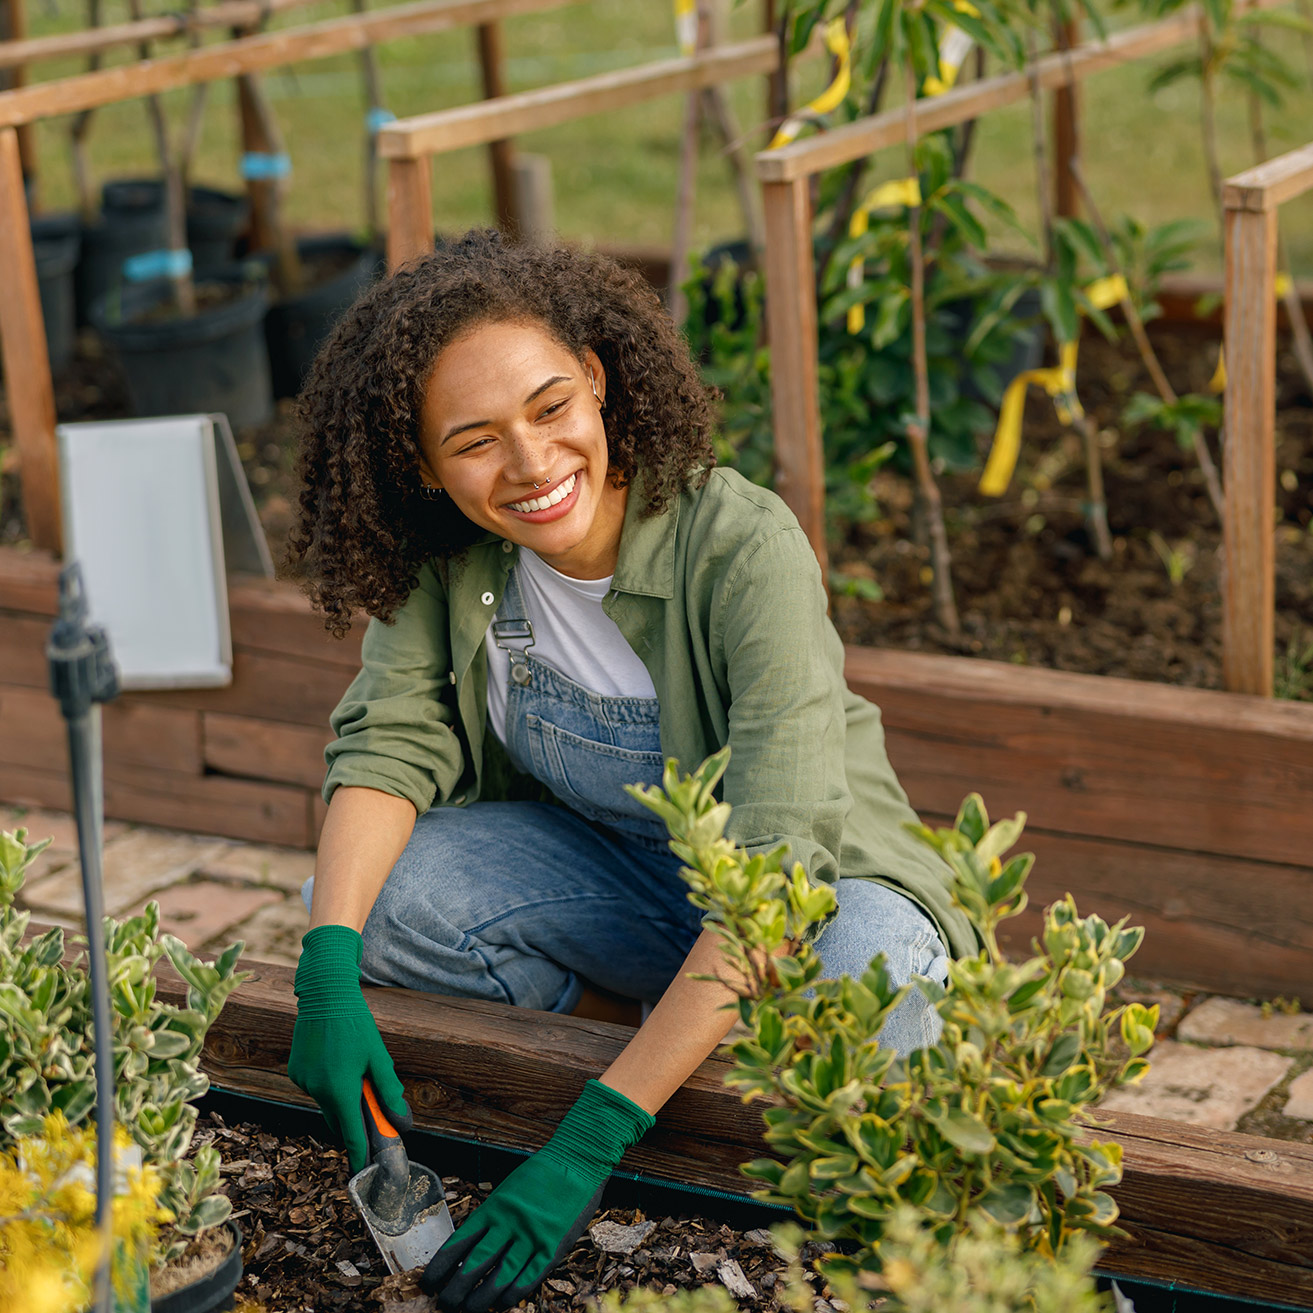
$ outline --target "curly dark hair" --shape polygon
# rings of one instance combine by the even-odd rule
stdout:
[[[410,594],[425,561],[458,553],[481,532],[446,499],[436,504],[420,497],[419,432],[424,390],[442,348],[477,325],[507,320],[537,323],[579,359],[591,348],[602,362],[607,381],[606,427],[610,467],[625,485],[644,472],[645,515],[662,512],[700,467],[703,479],[714,465],[712,395],[702,383],[683,338],[642,276],[599,254],[562,246],[510,245],[494,230],[476,230],[407,265],[372,287],[345,313],[316,359],[297,403],[301,435],[299,516],[288,543],[287,564],[303,574],[311,601],[325,613],[327,627],[340,637],[357,609],[387,621]]]

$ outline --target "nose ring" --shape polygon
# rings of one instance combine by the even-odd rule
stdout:
[[[549,476],[541,485],[536,482],[533,483],[533,487],[536,491],[541,487],[546,487],[552,481]]]

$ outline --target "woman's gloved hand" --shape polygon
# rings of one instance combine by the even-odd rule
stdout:
[[[362,1079],[368,1074],[385,1113],[399,1131],[413,1127],[400,1082],[360,988],[359,972],[364,944],[360,933],[344,925],[321,925],[306,932],[293,985],[299,1002],[288,1065],[289,1079],[315,1099],[334,1134],[340,1138],[346,1148],[352,1174],[362,1170],[369,1159],[362,1110]]]
[[[546,1146],[513,1171],[452,1235],[428,1265],[419,1283],[424,1293],[437,1296],[439,1306],[450,1313],[508,1309],[529,1296],[575,1244],[598,1209],[604,1185],[626,1150],[654,1125],[655,1118],[626,1097],[591,1079]]]

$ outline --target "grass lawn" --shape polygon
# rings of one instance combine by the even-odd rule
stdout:
[[[1155,61],[1100,73],[1084,84],[1082,118],[1086,172],[1108,218],[1124,210],[1150,225],[1190,215],[1213,222],[1198,250],[1198,267],[1218,269],[1220,253],[1200,145],[1197,85],[1183,83],[1150,97],[1144,88]],[[682,99],[672,96],[624,111],[522,136],[518,145],[552,161],[558,229],[569,237],[606,244],[662,246],[670,240]],[[287,210],[293,224],[310,229],[357,228],[362,224],[363,110],[357,57],[342,56],[267,75],[265,81],[295,165]],[[587,0],[505,23],[506,79],[515,91],[675,54],[669,0]],[[380,48],[387,107],[400,116],[468,102],[480,95],[473,33],[459,31]],[[1036,216],[1028,107],[1020,104],[990,115],[980,123],[973,174],[1006,196],[1032,231]],[[485,151],[470,149],[437,158],[434,169],[435,223],[447,231],[487,221],[492,209]],[[144,106],[134,101],[98,111],[90,141],[96,178],[151,172],[153,149]],[[237,188],[236,101],[230,84],[212,84],[193,180]],[[695,234],[699,245],[738,235],[741,225],[728,168],[707,140],[699,169]],[[65,117],[38,127],[44,207],[67,207],[73,198]],[[1268,113],[1268,137],[1273,154],[1305,143],[1313,117],[1313,96],[1305,86],[1281,111]],[[1227,89],[1219,113],[1224,169],[1230,173],[1251,164],[1244,97]],[[1296,274],[1313,277],[1313,196],[1281,211]],[[756,79],[732,87],[733,104],[752,143],[759,142],[765,90]],[[68,0],[55,13],[30,0],[32,35],[78,26]],[[747,2],[733,9],[732,31],[747,36],[758,29],[760,6]],[[341,3],[316,5],[282,20],[282,27],[350,11]],[[79,71],[83,61],[51,61],[33,70],[40,80]],[[902,151],[886,151],[874,176],[898,176]],[[180,126],[191,94],[166,96],[172,121]],[[799,97],[814,89],[823,69],[815,63],[800,74]],[[106,22],[126,18],[124,0],[107,0]],[[1295,37],[1291,60],[1302,75],[1309,68]],[[1000,245],[1017,250],[1018,236],[999,232]]]

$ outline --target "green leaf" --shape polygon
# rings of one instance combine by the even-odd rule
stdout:
[[[994,1149],[996,1141],[994,1136],[980,1119],[962,1109],[951,1109],[933,1119],[936,1127],[946,1140],[962,1151],[977,1154],[986,1154]]]
[[[1080,1035],[1076,1033],[1068,1033],[1059,1036],[1052,1045],[1048,1056],[1041,1069],[1041,1074],[1050,1077],[1057,1077],[1063,1074],[1077,1061],[1082,1049],[1082,1043]]]
[[[1025,1221],[1037,1204],[1036,1193],[1032,1187],[1019,1183],[1012,1183],[991,1187],[976,1201],[979,1207],[995,1221],[1005,1227],[1016,1226]]]
[[[955,822],[954,828],[965,836],[973,846],[979,843],[988,829],[988,816],[982,797],[974,792],[964,800],[959,809]]]

